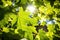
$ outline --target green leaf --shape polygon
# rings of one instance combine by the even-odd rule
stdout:
[[[8,33],[9,31],[9,29],[5,27],[3,27],[3,32],[4,32]]]
[[[21,0],[22,5],[23,4],[26,4],[27,2],[27,0]]]
[[[15,14],[11,13],[9,15],[10,20],[9,18],[10,21],[11,19],[12,26],[16,23],[17,19],[17,16]]]
[[[55,25],[51,24],[49,24],[47,29],[48,29],[49,32],[54,32]]]
[[[45,31],[41,29],[40,31],[39,29],[39,32],[40,40],[49,40],[47,36],[46,37],[46,32]]]

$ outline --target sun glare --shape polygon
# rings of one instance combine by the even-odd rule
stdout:
[[[34,13],[35,9],[36,9],[35,6],[31,5],[30,4],[27,8],[27,10],[31,12],[32,13]]]

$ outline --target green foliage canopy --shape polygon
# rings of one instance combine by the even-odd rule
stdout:
[[[0,0],[0,40],[21,40],[25,38],[27,40],[59,40],[60,38],[60,0]],[[30,5],[33,5],[35,7],[35,11],[33,13],[31,12],[30,11],[27,7]],[[33,6],[32,9],[30,10],[33,10]]]

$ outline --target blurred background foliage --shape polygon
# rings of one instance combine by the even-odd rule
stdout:
[[[60,0],[0,0],[0,40],[59,40],[60,38]]]

